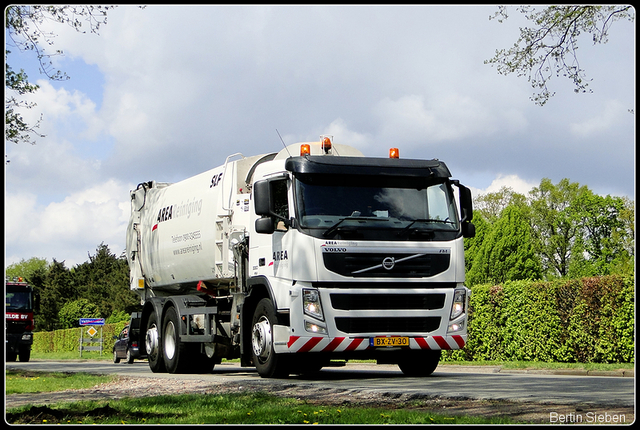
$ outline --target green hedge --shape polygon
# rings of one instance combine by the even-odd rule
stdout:
[[[80,336],[81,330],[84,330],[83,338],[90,338],[86,331],[90,328],[88,326],[47,332],[34,332],[33,351],[39,353],[76,351],[79,355]],[[103,346],[103,354],[111,354],[114,343],[113,336],[119,334],[128,323],[127,321],[110,324],[106,324],[102,326]],[[101,327],[95,327],[99,331]]]
[[[634,277],[609,276],[572,280],[560,280],[549,282],[515,281],[496,286],[482,285],[473,287],[470,302],[468,330],[469,338],[464,350],[445,352],[445,360],[478,360],[607,363],[634,363]],[[34,332],[34,352],[79,351],[80,330],[86,327],[48,332]],[[104,351],[110,353],[114,344],[113,336],[119,334],[127,322],[103,325]]]
[[[628,363],[634,361],[634,277],[607,276],[570,280],[559,280],[551,282],[514,281],[495,286],[483,285],[473,287],[470,302],[468,331],[470,336],[464,350],[447,352],[446,360],[479,360],[610,363]]]

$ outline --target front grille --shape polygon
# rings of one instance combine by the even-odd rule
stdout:
[[[351,281],[347,282],[313,282],[312,287],[320,289],[402,289],[455,289],[458,284],[454,282],[380,282],[358,281]]]
[[[361,277],[430,277],[446,271],[450,264],[450,254],[416,254],[415,256],[403,254],[346,253],[323,253],[324,266],[329,270],[344,276]],[[396,261],[391,268],[382,264],[385,259]]]
[[[332,293],[330,296],[332,307],[338,310],[430,310],[443,308],[446,298],[445,294],[362,294]]]
[[[347,333],[365,333],[369,332],[382,333],[425,333],[434,331],[439,328],[441,318],[436,316],[431,317],[401,317],[397,318],[383,317],[339,317],[335,318],[336,326],[338,330]]]

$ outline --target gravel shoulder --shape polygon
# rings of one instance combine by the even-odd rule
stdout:
[[[448,398],[433,396],[422,396],[321,388],[314,385],[289,384],[286,380],[261,380],[243,383],[216,383],[209,381],[193,379],[185,380],[166,378],[140,378],[120,377],[115,381],[98,385],[89,389],[71,390],[48,393],[26,394],[17,394],[6,396],[5,403],[7,409],[27,405],[50,406],[57,403],[87,400],[112,400],[130,397],[144,397],[177,394],[216,394],[221,393],[256,392],[260,391],[279,396],[296,398],[314,404],[329,406],[353,406],[394,408],[410,408],[453,416],[464,415],[490,417],[508,417],[514,420],[535,423],[571,422],[580,419],[584,424],[600,419],[605,420],[609,417],[622,418],[627,425],[635,421],[635,408],[616,408],[593,405],[569,405],[489,400],[478,400],[463,398]]]

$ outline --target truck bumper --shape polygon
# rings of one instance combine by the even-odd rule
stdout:
[[[20,349],[26,347],[30,347],[33,343],[33,334],[29,332],[23,333],[7,333],[6,336],[5,348],[7,353],[19,353]]]
[[[376,348],[370,345],[370,337],[336,337],[332,338],[325,336],[296,336],[291,334],[288,327],[276,325],[274,328],[274,349],[276,353],[294,353],[313,352],[332,353],[381,350],[386,348]],[[463,348],[467,340],[467,334],[459,335],[436,336],[416,337],[409,337],[409,346],[402,349],[421,350],[453,350]]]

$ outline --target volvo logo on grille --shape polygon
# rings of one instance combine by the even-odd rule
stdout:
[[[382,267],[387,270],[391,270],[394,268],[395,264],[395,258],[393,257],[387,257],[383,259],[382,263]]]

